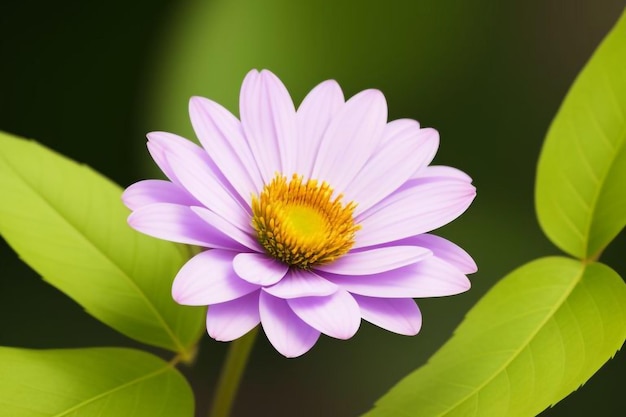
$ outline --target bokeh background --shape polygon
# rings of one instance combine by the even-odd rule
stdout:
[[[58,2],[26,1],[3,2],[0,8],[0,129],[36,140],[74,159],[90,165],[123,186],[156,174],[145,149],[145,132],[161,129],[192,137],[186,104],[191,95],[204,95],[224,104],[236,114],[239,85],[250,68],[270,68],[285,82],[297,104],[316,83],[332,77],[340,82],[347,98],[364,88],[381,88],[388,100],[390,120],[407,116],[439,130],[442,142],[435,163],[460,167],[474,178],[479,195],[464,217],[438,232],[466,248],[475,258],[481,270],[472,277],[473,290],[459,296],[419,301],[424,317],[423,331],[416,337],[397,336],[364,323],[355,337],[346,343],[323,337],[310,353],[290,361],[277,354],[263,336],[257,340],[235,411],[235,416],[354,416],[369,409],[374,401],[403,376],[424,362],[449,336],[471,306],[507,272],[537,257],[559,253],[542,234],[534,215],[533,196],[535,167],[544,135],[570,84],[626,5],[624,0],[434,1],[223,0],[201,1],[148,0],[95,2],[73,0]],[[137,345],[85,314],[79,306],[39,278],[0,240],[0,345],[36,348]],[[542,416],[620,415],[624,408],[625,355],[622,351],[585,386]],[[197,393],[198,415],[205,415],[227,345],[203,338],[196,368],[184,369]],[[601,258],[626,277],[626,236],[622,233]]]

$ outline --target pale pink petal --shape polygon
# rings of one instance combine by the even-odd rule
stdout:
[[[292,309],[301,319],[312,327],[329,336],[343,340],[351,338],[357,331],[360,325],[361,317],[359,306],[353,297],[346,290],[340,290],[328,296],[322,297],[307,297],[288,300],[288,304]]]
[[[211,305],[208,310],[206,324],[208,334],[217,341],[231,341],[240,337],[247,333],[260,323],[259,304],[259,298],[260,290],[258,290],[228,302]]]
[[[464,274],[471,274],[477,272],[477,265],[469,254],[459,246],[441,237],[430,234],[423,234],[411,237],[392,243],[395,245],[415,245],[430,249],[433,253],[435,257],[442,259],[455,267]]]
[[[455,219],[467,209],[475,196],[475,188],[469,183],[455,179],[441,179],[419,183],[394,193],[361,215],[356,218],[362,229],[357,233],[354,248],[366,247],[428,232],[444,225]]]
[[[208,156],[201,147],[190,141],[184,138],[174,134],[166,132],[158,132],[152,132],[147,134],[148,141],[147,146],[150,153],[153,159],[166,176],[175,183],[180,184],[166,157],[167,153],[175,152],[179,149],[184,149],[195,154],[197,158],[199,158],[209,163]]]
[[[170,203],[188,206],[195,205],[199,205],[198,201],[184,189],[178,185],[169,181],[159,180],[143,180],[129,186],[122,194],[122,200],[129,209],[134,210],[147,205],[157,203]]]
[[[396,129],[391,129],[395,136],[391,138],[383,138],[383,144],[361,170],[344,192],[346,201],[353,201],[357,203],[355,215],[360,214],[396,190],[412,176],[416,170],[428,164],[433,158],[437,150],[439,142],[438,133],[433,129],[420,129],[416,121],[413,129],[404,129],[403,136],[397,134]]]
[[[265,286],[273,285],[283,278],[289,269],[288,265],[261,253],[240,253],[234,259],[233,265],[236,273],[243,279],[253,284]]]
[[[214,174],[210,166],[201,159],[196,157],[193,153],[181,148],[174,153],[167,153],[166,158],[177,178],[186,189],[206,207],[227,221],[243,230],[249,226],[250,220],[250,214],[248,207],[244,208],[234,196],[224,187],[222,183]]]
[[[264,288],[266,292],[280,298],[292,298],[314,296],[326,296],[331,294],[338,290],[338,287],[334,284],[321,277],[317,274],[311,271],[306,271],[295,268],[289,270],[285,276],[275,285]]]
[[[319,180],[328,182],[338,193],[342,193],[353,179],[380,144],[387,117],[387,106],[383,94],[377,90],[365,90],[352,97],[340,109],[338,113],[331,121],[322,139],[312,173],[312,177]]]
[[[402,138],[412,134],[416,129],[420,130],[420,125],[418,121],[411,119],[398,119],[388,122],[384,130],[383,135],[383,139],[380,144],[378,149],[380,150],[384,146],[386,146],[387,142]]]
[[[236,252],[217,249],[202,252],[196,255],[183,266],[175,278],[172,287],[172,295],[175,301],[184,305],[200,306],[226,302],[239,298],[261,288],[257,285],[250,284],[238,277],[231,265]]]
[[[240,250],[246,248],[223,232],[202,220],[187,206],[165,203],[158,203],[137,208],[128,218],[128,222],[131,227],[145,234],[165,240],[210,248],[218,248]]]
[[[314,269],[342,275],[369,275],[379,273],[406,266],[413,263],[418,262],[432,255],[431,250],[416,246],[394,246],[361,251],[363,252],[351,252],[344,255],[340,258],[331,263],[314,266]]]
[[[336,81],[332,80],[328,80],[321,83],[312,90],[305,98],[297,110],[297,119],[299,139],[297,161],[298,172],[306,178],[311,178],[313,166],[316,159],[319,147],[324,134],[330,122],[344,102],[343,94],[340,87]]]
[[[243,133],[241,125],[238,119],[222,106],[208,99],[200,97],[193,97],[189,104],[190,118],[195,131],[202,145],[208,154],[233,187],[245,201],[249,200],[251,193],[257,193],[263,188],[263,183],[255,161]]]
[[[290,358],[300,356],[310,350],[319,337],[320,333],[300,319],[292,310],[288,305],[286,300],[275,297],[261,290],[259,306],[261,322],[265,333],[271,344],[283,355]]]
[[[430,257],[420,262],[401,268],[373,275],[361,276],[346,276],[320,272],[323,277],[352,293],[373,297],[390,298],[412,298],[433,297],[453,295],[467,291],[470,287],[470,283],[466,276],[456,268],[444,261],[435,257]]]
[[[416,179],[425,178],[435,178],[439,177],[444,178],[452,178],[460,180],[468,183],[472,183],[472,178],[462,171],[456,168],[447,166],[428,166],[418,170],[412,177]]]
[[[394,333],[411,336],[416,334],[421,330],[422,318],[421,313],[417,305],[413,299],[409,298],[385,298],[369,297],[353,294],[354,299],[358,302],[363,319],[371,323]]]
[[[293,102],[287,90],[280,80],[269,71],[264,70],[259,73],[254,69],[246,77],[242,86],[240,100],[240,113],[243,129],[264,181],[268,184],[274,176],[276,172],[280,172],[288,178],[295,172],[296,167],[297,141],[296,114]]]
[[[203,207],[191,207],[192,211],[209,225],[242,245],[257,252],[262,252],[263,250],[255,239],[250,235],[253,233],[252,226],[248,226],[245,231],[224,220],[222,217]]]

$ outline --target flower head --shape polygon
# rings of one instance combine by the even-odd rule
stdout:
[[[173,282],[172,295],[180,305],[208,305],[207,329],[210,336],[221,341],[235,340],[261,323],[270,342],[283,356],[296,357],[311,349],[321,333],[346,340],[357,332],[362,318],[397,334],[415,335],[421,327],[421,314],[413,298],[443,296],[464,292],[471,287],[466,275],[477,270],[471,256],[454,244],[429,232],[446,224],[466,210],[476,194],[469,177],[457,169],[430,165],[439,144],[438,132],[407,119],[387,122],[387,105],[381,91],[365,90],[346,101],[336,81],[325,81],[312,90],[296,110],[284,85],[272,72],[252,70],[245,78],[240,94],[240,120],[217,103],[197,96],[190,100],[190,118],[202,147],[178,136],[162,132],[149,133],[148,150],[169,180],[145,180],[128,187],[122,199],[132,211],[128,223],[140,232],[156,237],[206,248],[183,265]]]

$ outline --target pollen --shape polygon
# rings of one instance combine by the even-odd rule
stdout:
[[[265,186],[260,195],[252,197],[252,225],[256,231],[258,240],[269,256],[295,267],[309,270],[312,266],[332,262],[348,252],[355,242],[355,234],[361,227],[354,222],[353,214],[356,205],[353,201],[343,205],[341,194],[333,198],[334,190],[325,182],[319,182],[313,179],[303,182],[303,177],[294,174],[290,181],[278,173],[271,182]]]

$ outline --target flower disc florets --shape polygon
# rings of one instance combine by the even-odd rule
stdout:
[[[303,177],[294,174],[290,182],[283,176],[278,173],[270,183],[266,185],[258,197],[254,196],[252,200],[253,224],[259,242],[270,256],[292,266],[307,269],[314,265],[331,262],[349,251],[353,245],[356,231],[360,228],[353,220],[353,213],[356,205],[353,201],[345,205],[341,201],[343,196],[339,195],[333,198],[333,189],[325,182],[320,183],[316,180],[310,179],[303,184]]]

